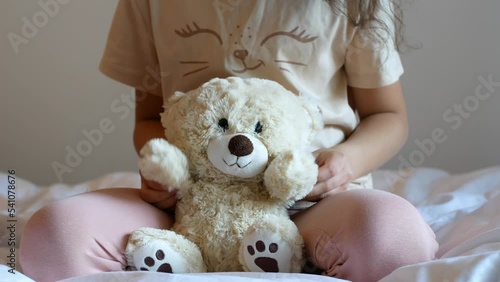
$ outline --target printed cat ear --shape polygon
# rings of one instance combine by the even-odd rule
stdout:
[[[312,140],[318,131],[322,129],[324,125],[323,119],[320,107],[318,106],[319,104],[310,97],[305,98],[307,97],[304,95],[298,95],[299,99],[302,103],[303,108],[304,108],[309,115],[311,119],[312,131],[311,135],[309,136],[310,140]]]
[[[311,118],[312,126],[314,131],[322,129],[324,125],[322,116],[320,108],[315,104],[310,103],[305,101],[302,105],[306,110]]]

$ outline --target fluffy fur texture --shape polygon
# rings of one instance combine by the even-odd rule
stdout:
[[[267,80],[251,78],[245,79],[231,77],[226,79],[214,79],[187,93],[176,93],[169,101],[169,105],[162,117],[167,141],[158,139],[150,141],[141,151],[140,169],[146,177],[178,189],[179,202],[176,207],[176,223],[171,230],[140,229],[132,234],[126,252],[130,264],[140,269],[145,263],[159,265],[174,272],[227,271],[264,271],[299,272],[303,262],[303,242],[296,227],[288,217],[286,208],[309,193],[316,181],[318,169],[312,154],[304,151],[316,130],[322,127],[320,114],[316,108],[307,104],[277,83]],[[155,267],[146,266],[144,270],[162,270]],[[155,257],[159,250],[166,256]]]

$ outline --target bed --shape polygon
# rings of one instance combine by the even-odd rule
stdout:
[[[377,189],[385,190],[404,197],[416,206],[436,234],[440,247],[437,260],[399,268],[381,280],[385,282],[394,281],[438,281],[442,282],[463,281],[500,281],[500,166],[487,168],[460,174],[451,174],[443,170],[431,168],[419,168],[408,171],[379,170],[374,173],[374,182]],[[17,256],[17,250],[11,250],[10,241],[19,242],[26,221],[34,212],[49,202],[76,194],[108,187],[139,187],[139,177],[137,173],[129,172],[116,172],[79,184],[56,184],[48,186],[40,186],[16,176],[15,199],[8,191],[9,173],[0,173],[0,181],[2,188],[0,194],[0,215],[3,226],[0,230],[0,281],[33,281],[22,274]],[[96,281],[224,281],[238,282],[255,281],[345,281],[339,279],[303,274],[241,273],[175,274],[137,272],[115,272],[89,275],[65,280],[77,282]],[[15,214],[10,217],[12,205],[15,200]],[[11,200],[9,207],[9,195]]]

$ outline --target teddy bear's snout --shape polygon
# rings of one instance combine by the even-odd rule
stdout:
[[[253,144],[250,139],[243,135],[237,135],[233,137],[232,137],[228,145],[228,148],[231,153],[232,154],[239,157],[250,155],[253,151],[254,150],[253,145]]]
[[[257,138],[249,134],[237,133],[239,134],[227,135],[223,135],[210,140],[207,149],[207,155],[210,162],[219,170],[227,174],[244,178],[254,177],[265,170],[268,160],[268,152],[266,146]]]

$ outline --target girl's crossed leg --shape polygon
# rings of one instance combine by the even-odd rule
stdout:
[[[124,253],[129,234],[137,228],[146,226],[165,229],[169,229],[173,223],[173,218],[166,213],[143,201],[140,196],[140,190],[131,188],[112,188],[81,194],[52,203],[36,212],[26,225],[21,244],[20,255],[21,265],[25,274],[36,281],[54,281],[67,278],[94,273],[125,270],[126,266],[126,260]]]
[[[423,220],[416,208],[403,198],[387,192],[373,189],[358,189],[344,192],[325,198],[312,207],[296,214],[292,217],[305,241],[306,253],[310,262],[319,268],[324,275],[355,281],[377,281],[401,266],[433,260],[438,247],[434,233]]]

